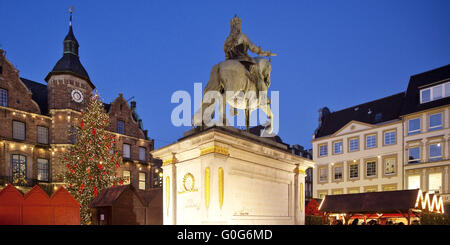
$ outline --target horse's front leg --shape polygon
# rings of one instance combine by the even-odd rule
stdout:
[[[226,103],[227,105],[226,96],[224,92],[222,95],[222,98],[221,105],[219,105],[219,123],[221,123],[222,124],[218,126],[228,126],[230,125],[226,117]]]
[[[234,107],[230,105],[230,115],[233,117],[237,116],[239,114],[237,109]]]
[[[265,130],[268,134],[272,134],[273,132],[273,114],[270,108],[270,103],[266,102],[268,103],[263,102],[265,103],[261,104],[260,108],[267,116],[269,120],[269,124],[265,129]]]
[[[247,109],[245,109],[245,117],[246,131],[249,132],[250,130],[250,110],[247,106]]]

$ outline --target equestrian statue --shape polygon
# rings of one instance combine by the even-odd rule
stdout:
[[[214,116],[214,113],[205,113],[205,109],[210,108],[215,108],[216,100],[205,100],[205,95],[211,91],[218,92],[222,98],[222,104],[219,108],[220,118],[224,125],[229,125],[225,115],[225,107],[227,102],[230,106],[232,116],[237,116],[237,109],[241,109],[245,111],[245,116],[246,130],[249,132],[250,112],[261,108],[266,114],[269,120],[269,124],[265,129],[267,133],[272,134],[273,116],[270,107],[270,101],[267,97],[267,91],[270,85],[271,66],[270,59],[261,56],[271,57],[277,55],[269,51],[265,51],[251,42],[247,35],[241,32],[241,19],[236,16],[230,22],[230,33],[224,43],[225,60],[213,66],[210,75],[209,81],[205,88],[204,95],[201,107],[194,115],[193,124],[197,126],[209,125]],[[260,56],[257,57],[249,57],[248,50]]]

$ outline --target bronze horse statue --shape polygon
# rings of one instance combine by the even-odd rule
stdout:
[[[267,91],[270,85],[270,81],[271,67],[270,60],[263,57],[255,57],[256,66],[260,76],[262,79],[258,79],[259,86],[251,79],[245,66],[239,60],[226,60],[218,64],[214,65],[211,71],[209,81],[205,88],[204,95],[200,109],[194,114],[193,125],[198,126],[209,125],[214,116],[214,110],[218,102],[223,102],[219,105],[220,121],[225,125],[229,125],[225,115],[226,102],[230,105],[231,111],[231,115],[237,115],[237,109],[241,109],[245,111],[245,116],[246,130],[249,131],[250,113],[255,110],[260,109],[266,113],[270,123],[266,128],[266,132],[272,134],[273,116],[270,107],[270,102],[267,96]],[[215,92],[216,96],[220,95],[222,99],[217,102],[217,96],[214,100],[209,99],[205,100],[209,92]],[[258,90],[258,87],[263,88],[262,90]]]

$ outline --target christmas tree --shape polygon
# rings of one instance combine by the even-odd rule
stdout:
[[[123,179],[116,176],[116,169],[118,169],[121,159],[115,147],[115,138],[107,129],[110,123],[109,116],[105,113],[103,105],[96,94],[90,100],[87,110],[82,112],[80,121],[76,131],[76,143],[67,150],[61,157],[61,162],[67,167],[67,171],[63,175],[64,181],[67,185],[68,191],[78,200],[81,205],[80,215],[82,224],[90,224],[91,220],[91,215],[89,205],[102,189],[117,185],[123,185]]]

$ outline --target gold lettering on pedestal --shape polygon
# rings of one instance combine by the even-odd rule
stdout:
[[[224,172],[222,167],[220,167],[218,171],[218,175],[219,179],[218,184],[219,184],[218,188],[219,190],[219,204],[221,209],[223,205],[224,193]]]
[[[205,204],[206,208],[209,208],[210,196],[210,168],[208,167],[206,168],[205,169]]]

